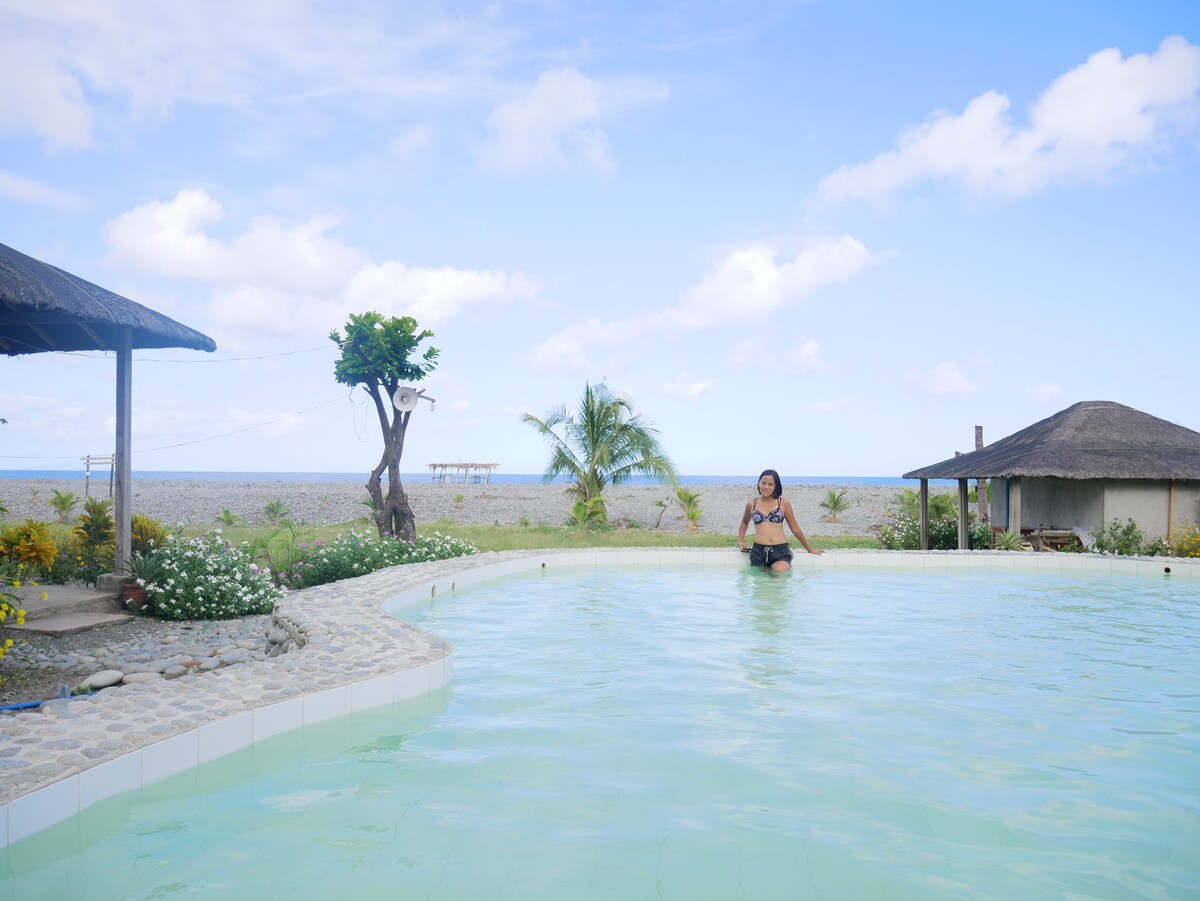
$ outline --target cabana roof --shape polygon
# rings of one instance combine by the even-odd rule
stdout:
[[[1117,403],[1105,401],[1085,401],[1072,406],[984,448],[904,474],[905,479],[958,479],[1044,477],[1068,479],[1101,479],[1200,480],[1200,433]]]
[[[10,356],[43,352],[117,350],[121,345],[121,334],[125,328],[132,328],[132,348],[181,347],[212,352],[217,348],[213,339],[144,306],[0,243],[0,352]]]

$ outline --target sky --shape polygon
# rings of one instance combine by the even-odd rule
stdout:
[[[1083,400],[1110,400],[1200,431],[1196,335],[1200,334],[1200,3],[1180,2],[842,2],[486,3],[0,0],[0,242],[146,305],[214,338],[218,351],[135,351],[133,373],[133,470],[369,472],[383,451],[377,419],[365,393],[335,383],[333,331],[364,311],[415,318],[441,353],[408,431],[402,470],[455,461],[498,463],[500,473],[541,473],[550,449],[521,416],[576,406],[587,383],[604,382],[651,422],[680,472],[692,475],[895,476],[973,449],[976,424],[990,443]],[[114,450],[115,362],[111,354],[40,354],[0,359],[0,469],[82,469],[79,458]]]

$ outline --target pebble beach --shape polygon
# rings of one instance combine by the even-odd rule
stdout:
[[[262,522],[264,505],[281,500],[294,521],[315,524],[337,524],[363,518],[369,512],[362,502],[368,497],[364,485],[346,482],[226,481],[147,479],[133,481],[131,509],[170,524],[217,527],[217,518],[226,508],[250,524]],[[525,483],[455,484],[410,480],[403,483],[419,527],[444,518],[459,524],[558,525],[568,521],[571,503],[561,484]],[[789,485],[784,476],[784,492],[796,511],[798,522],[808,535],[865,535],[888,518],[890,503],[904,486]],[[687,531],[670,487],[661,485],[612,485],[605,494],[609,520],[677,532]],[[9,509],[8,520],[55,520],[56,514],[47,502],[55,490],[75,493],[82,501],[83,487],[79,481],[0,479],[0,502]],[[690,486],[700,494],[701,528],[708,532],[735,535],[747,501],[756,494],[752,481],[745,484],[710,484]],[[832,523],[820,505],[830,489],[845,490],[850,507]],[[98,496],[107,496],[107,484],[101,485]],[[670,500],[665,510],[657,503]]]

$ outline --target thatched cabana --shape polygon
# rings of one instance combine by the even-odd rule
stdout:
[[[1014,530],[1042,528],[1094,530],[1115,519],[1133,518],[1149,537],[1170,537],[1174,528],[1200,520],[1200,433],[1120,404],[1104,401],[1081,402],[982,449],[904,474],[904,478],[921,479],[922,547],[927,547],[927,495],[929,479],[956,479],[959,483],[960,509],[960,547],[965,547],[967,480],[991,478],[992,523]]]
[[[0,244],[0,353],[11,356],[35,353],[75,351],[115,351],[117,369],[114,516],[117,525],[116,568],[118,575],[127,568],[130,546],[130,511],[129,507],[132,380],[132,349],[181,347],[212,352],[217,348],[212,339],[157,312],[71,274]]]

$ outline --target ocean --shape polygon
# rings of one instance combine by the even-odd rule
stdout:
[[[156,471],[134,470],[132,475],[135,480],[173,480],[259,482],[366,482],[367,472],[244,472],[222,471]],[[886,486],[917,487],[918,481],[896,477],[866,476],[789,476],[781,473],[784,485]],[[84,472],[80,469],[66,470],[0,470],[0,479],[84,481]],[[685,475],[680,475],[680,483],[685,485],[742,484],[753,487],[757,480],[757,474],[729,475]],[[499,484],[518,484],[539,483],[543,481],[542,474],[492,473],[490,481]],[[428,482],[433,480],[429,472],[401,473],[402,481],[410,483]],[[91,478],[96,482],[108,479],[108,471],[93,469]],[[645,477],[634,477],[627,484],[655,484],[656,480]],[[954,481],[930,480],[934,484],[954,484]],[[561,478],[554,481],[568,483],[569,479]]]

